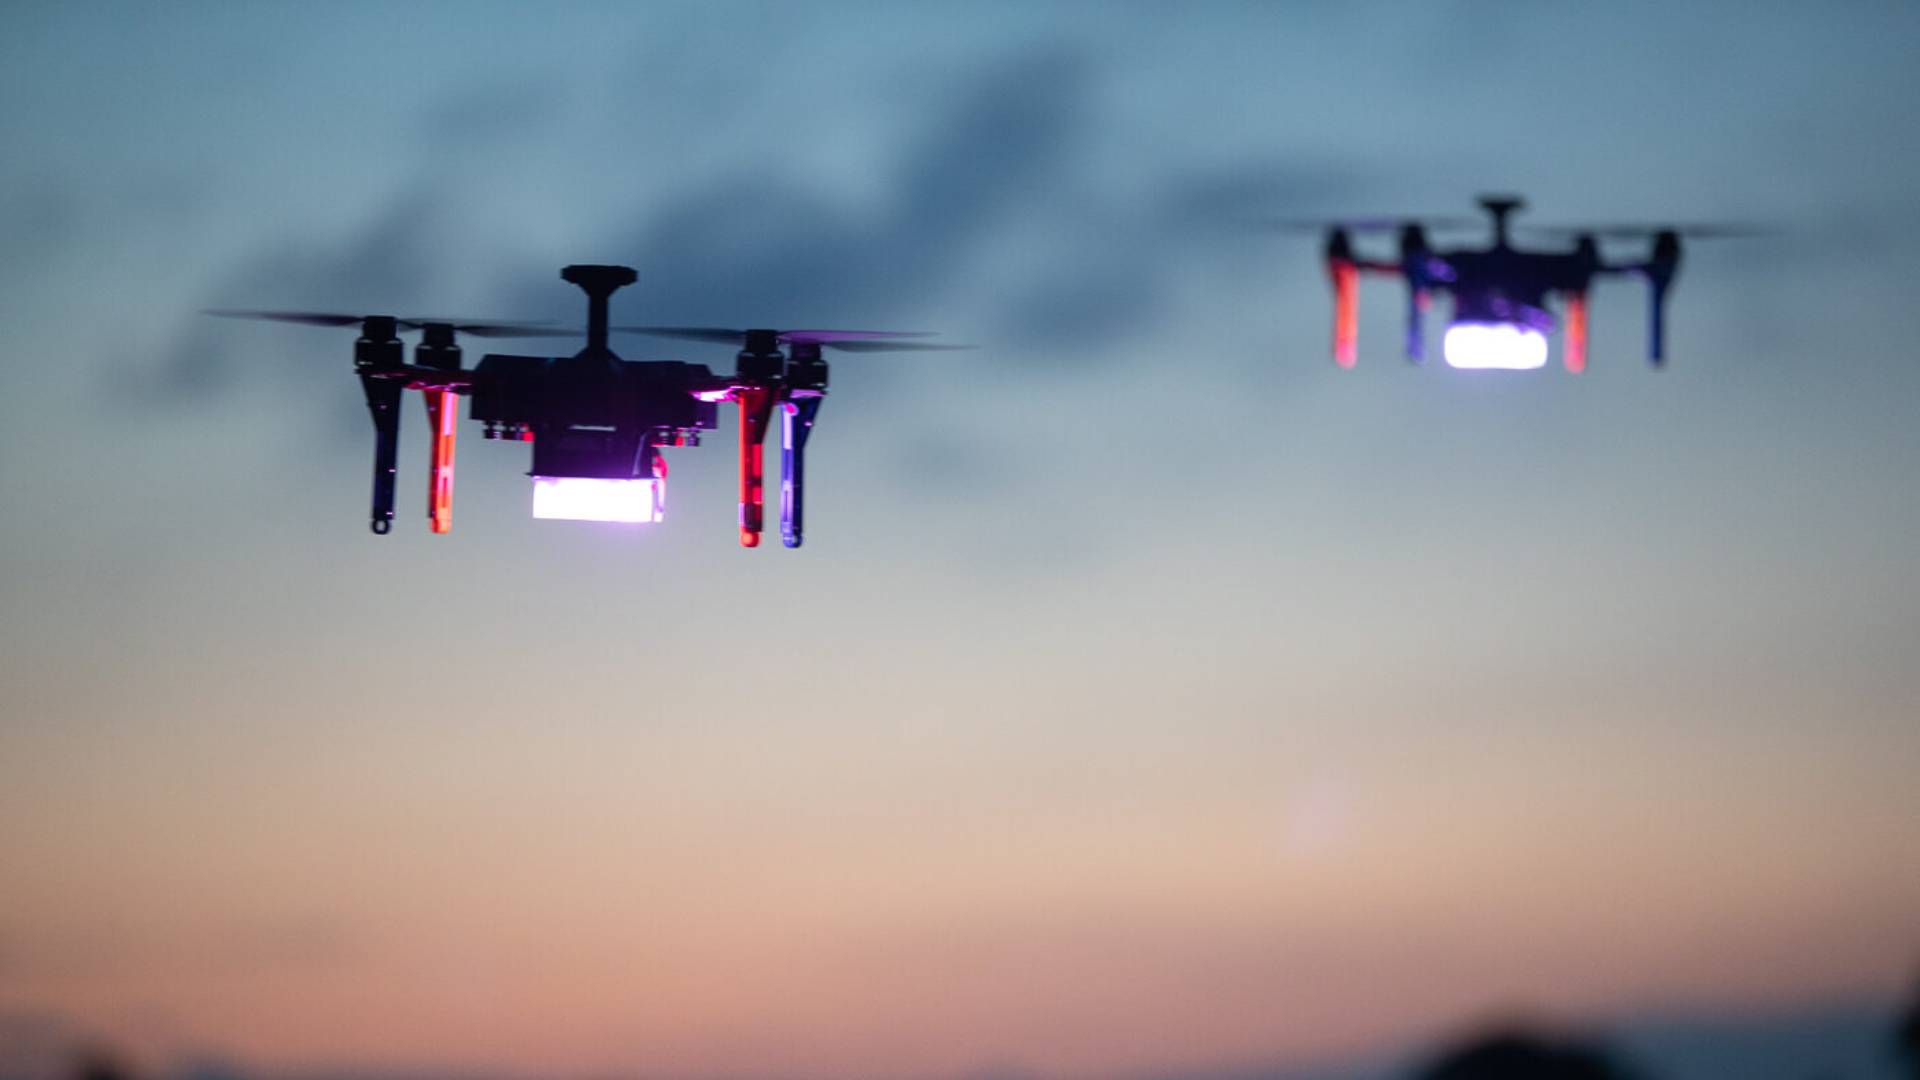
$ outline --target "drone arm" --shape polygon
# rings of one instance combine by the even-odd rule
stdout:
[[[1563,360],[1566,370],[1572,373],[1581,373],[1586,369],[1588,332],[1588,310],[1586,293],[1583,289],[1565,293],[1565,307],[1563,353]]]
[[[1669,282],[1661,276],[1649,275],[1649,321],[1648,358],[1651,365],[1657,368],[1664,365],[1665,323],[1666,294]]]
[[[764,516],[764,465],[763,444],[774,406],[773,391],[765,386],[735,387],[732,397],[740,409],[739,448],[739,516],[740,544],[745,547],[758,547]]]
[[[1678,230],[1666,229],[1655,234],[1652,251],[1644,262],[1605,267],[1604,271],[1637,273],[1647,280],[1649,291],[1648,356],[1651,365],[1657,368],[1665,364],[1665,310],[1667,295],[1681,262],[1681,246]]]
[[[782,403],[782,459],[781,520],[783,544],[790,549],[802,546],[803,527],[805,446],[824,397],[817,393],[810,396],[797,396]]]
[[[415,365],[402,364],[361,371],[362,378],[399,385],[403,388],[421,390],[444,389],[456,392],[469,392],[480,380],[480,374],[476,369],[445,370]]]
[[[377,535],[386,535],[391,529],[394,511],[401,398],[405,395],[405,385],[398,381],[362,373],[360,378],[375,431],[375,452],[370,519],[370,528]]]
[[[1407,358],[1414,363],[1425,363],[1427,359],[1427,324],[1425,320],[1428,304],[1432,304],[1432,295],[1427,290],[1427,283],[1409,278],[1407,282]]]
[[[1333,335],[1333,357],[1338,366],[1349,369],[1355,366],[1357,358],[1358,297],[1359,276],[1362,272],[1399,275],[1404,271],[1397,263],[1352,258],[1350,249],[1330,249],[1326,264],[1335,294]]]
[[[1644,275],[1650,270],[1650,264],[1643,262],[1609,263],[1596,262],[1586,271],[1593,276],[1607,276]]]
[[[1349,369],[1355,366],[1357,358],[1358,285],[1359,265],[1349,260],[1329,260],[1329,271],[1334,289],[1333,357],[1338,366]]]
[[[1657,258],[1645,262],[1605,267],[1603,272],[1637,274],[1646,280],[1648,288],[1648,361],[1655,368],[1663,366],[1665,359],[1665,312],[1667,296],[1674,274],[1677,257],[1670,261]]]
[[[427,389],[423,393],[431,429],[431,464],[428,489],[428,514],[432,532],[440,534],[450,532],[458,413],[458,392],[451,389]]]
[[[1451,268],[1434,254],[1428,243],[1424,229],[1418,223],[1408,223],[1401,228],[1399,243],[1399,258],[1392,268],[1405,280],[1407,291],[1405,353],[1409,362],[1419,364],[1424,362],[1424,316],[1431,303],[1431,289],[1436,282],[1451,280]]]

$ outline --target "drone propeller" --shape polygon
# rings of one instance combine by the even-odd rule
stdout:
[[[577,327],[557,327],[527,323],[495,323],[467,322],[455,319],[413,317],[398,321],[403,328],[427,328],[435,326],[447,326],[457,332],[478,337],[512,338],[527,337],[583,337],[586,331]]]
[[[1520,230],[1540,235],[1568,238],[1584,236],[1613,239],[1632,239],[1655,238],[1664,232],[1691,239],[1750,238],[1772,235],[1776,231],[1762,225],[1740,222],[1696,222],[1667,225],[1651,225],[1612,223],[1575,226],[1530,224],[1517,226]]]
[[[359,324],[365,320],[360,316],[325,313],[218,309],[204,309],[202,313],[219,317],[285,322],[321,326],[346,326]]]
[[[411,330],[444,325],[458,332],[483,337],[574,337],[583,334],[580,330],[526,322],[487,322],[454,318],[408,317],[395,319],[396,328]],[[206,309],[203,313],[213,316],[334,327],[358,325],[375,316],[314,312],[221,309]]]
[[[1419,217],[1415,216],[1360,215],[1322,218],[1252,218],[1249,223],[1256,227],[1279,232],[1311,233],[1337,229],[1358,233],[1393,233],[1413,225],[1435,231],[1477,229],[1484,228],[1485,222],[1479,219],[1455,216]]]
[[[465,333],[481,337],[577,337],[583,331],[542,325],[428,317],[406,317],[318,312],[208,309],[206,315],[332,327],[362,326],[362,338],[354,344],[355,363],[375,429],[375,458],[370,525],[374,534],[385,535],[392,527],[400,420],[400,401],[408,387],[420,389],[424,394],[433,436],[428,498],[432,532],[445,534],[451,527],[455,433],[458,415],[455,380],[464,380],[454,334]],[[400,329],[425,331],[416,353],[418,365],[404,365],[404,346],[393,336]]]
[[[972,348],[968,346],[901,340],[934,336],[933,332],[907,331],[807,330],[767,331],[726,328],[658,326],[620,326],[609,328],[618,332],[728,344],[745,343],[751,335],[766,334],[784,345],[814,345],[851,352],[910,351],[928,351]]]
[[[822,344],[840,351],[851,353],[965,351],[978,349],[977,345],[925,342],[875,340],[857,340]]]

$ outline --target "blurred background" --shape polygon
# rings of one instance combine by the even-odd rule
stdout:
[[[1207,1080],[1395,1075],[1486,1024],[1588,1032],[1654,1076],[1893,1077],[1895,1017],[1920,970],[1920,433],[1911,290],[1920,273],[1920,8],[1729,3],[1505,4],[32,4],[0,9],[0,1078],[50,1080],[97,1052],[134,1074],[191,1077]],[[567,262],[632,264],[615,321],[935,329],[979,352],[842,358],[813,442],[808,547],[744,551],[734,544],[731,415],[704,449],[675,451],[669,520],[642,529],[529,520],[524,450],[465,434],[452,536],[425,530],[422,410],[409,404],[395,535],[365,530],[370,437],[345,331],[215,321],[200,308],[260,306],[581,320]],[[1249,216],[1464,211],[1485,190],[1525,193],[1534,221],[1741,219],[1778,226],[1776,237],[1691,245],[1672,299],[1668,371],[1645,367],[1642,290],[1625,283],[1595,292],[1590,373],[1468,374],[1399,360],[1399,289],[1364,288],[1358,370],[1334,369],[1319,239],[1249,229]],[[729,349],[631,340],[623,355],[730,364]]]

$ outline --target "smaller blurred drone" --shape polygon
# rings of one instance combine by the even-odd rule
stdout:
[[[1583,372],[1587,363],[1587,292],[1596,277],[1638,274],[1650,287],[1648,359],[1656,369],[1664,364],[1665,301],[1681,260],[1681,237],[1754,236],[1759,230],[1740,225],[1525,227],[1540,234],[1573,239],[1572,251],[1536,252],[1518,250],[1508,243],[1508,218],[1525,205],[1517,196],[1484,196],[1477,201],[1492,218],[1494,236],[1490,248],[1441,251],[1429,246],[1426,230],[1469,228],[1479,224],[1473,219],[1364,219],[1317,221],[1283,220],[1267,224],[1286,230],[1326,230],[1325,260],[1335,293],[1333,357],[1343,369],[1357,362],[1358,282],[1361,271],[1404,278],[1409,290],[1406,356],[1417,364],[1425,358],[1423,317],[1436,290],[1452,293],[1455,313],[1442,341],[1445,361],[1454,368],[1528,370],[1545,366],[1548,354],[1547,337],[1558,321],[1548,307],[1550,293],[1564,302],[1563,363],[1569,372]],[[1365,259],[1354,254],[1350,233],[1398,231],[1400,256],[1394,261]],[[1652,238],[1652,249],[1644,260],[1614,264],[1604,261],[1597,246],[1599,238]]]
[[[427,513],[434,533],[450,532],[458,395],[471,396],[470,418],[483,422],[485,437],[532,443],[533,515],[538,518],[650,523],[663,518],[667,467],[662,448],[698,445],[700,431],[717,428],[717,404],[728,401],[740,406],[739,535],[742,546],[758,547],[764,519],[763,444],[776,409],[782,417],[781,535],[785,547],[798,548],[803,540],[804,449],[828,385],[824,348],[853,352],[948,350],[968,347],[909,340],[933,335],[917,332],[639,327],[608,327],[608,297],[637,278],[634,270],[618,266],[573,265],[560,275],[588,294],[587,346],[569,358],[487,354],[474,369],[463,368],[456,333],[485,337],[577,336],[582,332],[530,324],[305,312],[214,310],[207,314],[325,326],[361,325],[353,360],[376,429],[371,530],[384,536],[392,525],[401,400],[408,389],[422,392],[432,433]],[[623,361],[606,345],[609,331],[741,344],[731,376],[681,361]],[[423,332],[408,365],[401,330]]]

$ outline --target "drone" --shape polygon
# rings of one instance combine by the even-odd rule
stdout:
[[[700,432],[717,429],[720,403],[739,406],[739,539],[742,547],[758,547],[764,524],[763,446],[776,412],[781,420],[780,525],[784,546],[802,546],[805,447],[829,385],[825,349],[859,353],[969,348],[923,341],[927,332],[745,329],[668,326],[608,326],[609,297],[638,278],[631,267],[572,264],[560,276],[587,293],[586,347],[566,357],[486,354],[474,368],[464,368],[457,334],[497,338],[579,336],[581,331],[526,323],[289,311],[209,310],[210,315],[337,327],[359,325],[353,360],[376,433],[370,527],[377,536],[392,531],[402,399],[409,389],[423,394],[431,437],[428,514],[432,533],[450,532],[459,396],[470,397],[469,418],[482,423],[485,439],[530,442],[534,518],[645,523],[663,520],[668,470],[663,448],[699,446]],[[607,346],[610,332],[741,345],[731,375],[683,361],[624,361]],[[422,332],[409,364],[399,332]]]
[[[1665,305],[1681,261],[1681,237],[1746,236],[1757,231],[1740,225],[1525,227],[1532,231],[1573,241],[1572,250],[1527,252],[1510,244],[1508,219],[1526,205],[1518,196],[1482,196],[1477,202],[1492,219],[1491,246],[1443,251],[1429,245],[1427,230],[1478,227],[1477,219],[1365,219],[1273,222],[1283,230],[1326,229],[1325,260],[1334,291],[1333,358],[1338,367],[1353,368],[1357,361],[1358,287],[1361,272],[1399,276],[1408,286],[1406,357],[1415,364],[1425,362],[1424,318],[1435,292],[1451,292],[1455,311],[1443,339],[1443,356],[1450,367],[1465,369],[1529,370],[1544,367],[1548,356],[1548,337],[1558,322],[1563,332],[1562,359],[1568,372],[1584,372],[1588,356],[1588,291],[1598,277],[1639,276],[1649,289],[1648,360],[1656,370],[1665,364]],[[1356,256],[1350,233],[1398,231],[1398,259],[1380,260]],[[1652,239],[1645,259],[1613,263],[1602,257],[1598,242],[1599,238]],[[1549,307],[1551,295],[1563,302],[1564,318],[1558,321]]]

